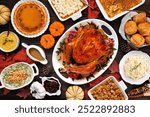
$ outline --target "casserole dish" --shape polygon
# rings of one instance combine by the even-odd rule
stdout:
[[[81,12],[85,9],[87,8],[87,4],[88,4],[87,0],[84,0],[86,4],[85,4],[82,2],[81,2],[84,6],[80,9],[76,11],[74,11],[76,12],[64,18],[61,17],[59,13],[54,6],[52,2],[52,0],[48,0],[50,4],[57,16],[61,21],[65,21],[69,19],[70,18],[74,21],[81,17],[82,15],[82,13]],[[79,1],[80,1],[81,0],[79,0]],[[62,5],[61,4],[61,6],[62,6]]]
[[[119,89],[120,89],[121,92],[124,98],[124,100],[128,100],[128,97],[125,91],[127,88],[123,81],[118,82],[115,77],[111,76],[110,76],[104,80],[92,88],[88,91],[88,96],[91,98],[89,99],[96,100],[92,94],[92,91],[97,90],[95,89],[101,86],[107,82],[111,79],[117,87]],[[105,91],[104,93],[106,94],[112,92],[110,91]],[[109,86],[111,84],[109,83],[105,86]],[[114,94],[109,94],[112,95]],[[106,100],[108,100],[107,98]],[[111,100],[113,100],[112,98]],[[118,98],[117,100],[119,100]],[[104,91],[104,88],[103,89]]]
[[[96,0],[96,2],[105,19],[109,21],[112,21],[124,15],[129,12],[129,11],[134,9],[144,4],[145,2],[145,0],[143,0],[138,4],[129,9],[125,11],[123,11],[120,13],[119,13],[112,17],[109,17],[109,16],[105,10],[101,2],[99,1],[101,0]]]
[[[23,62],[19,62],[14,64],[13,64],[7,67],[1,72],[0,79],[1,84],[0,89],[5,88],[11,90],[15,90],[20,89],[28,85],[33,81],[34,77],[38,75],[39,74],[39,70],[37,66],[35,64],[31,64],[31,65],[27,63]]]

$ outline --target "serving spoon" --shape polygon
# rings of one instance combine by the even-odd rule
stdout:
[[[95,9],[93,7],[84,1],[82,0],[80,0],[82,3],[86,5],[92,9]]]

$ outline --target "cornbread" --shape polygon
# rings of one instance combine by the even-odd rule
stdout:
[[[64,19],[70,16],[75,13],[81,9],[85,6],[80,0],[50,0],[56,10],[61,18],[65,18]]]

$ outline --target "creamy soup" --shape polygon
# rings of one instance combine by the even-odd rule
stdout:
[[[14,50],[17,46],[18,44],[18,40],[14,33],[10,32],[8,36],[7,37],[7,32],[5,32],[1,34],[0,37],[0,48],[5,51],[10,51]]]

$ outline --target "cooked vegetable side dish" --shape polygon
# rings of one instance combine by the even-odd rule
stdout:
[[[27,83],[30,79],[32,74],[31,74],[32,72],[30,67],[29,67],[25,64],[17,64],[19,65],[12,66],[6,70],[5,71],[5,75],[3,77],[3,81],[5,84],[3,85],[6,85],[8,87],[16,88],[21,86]]]

